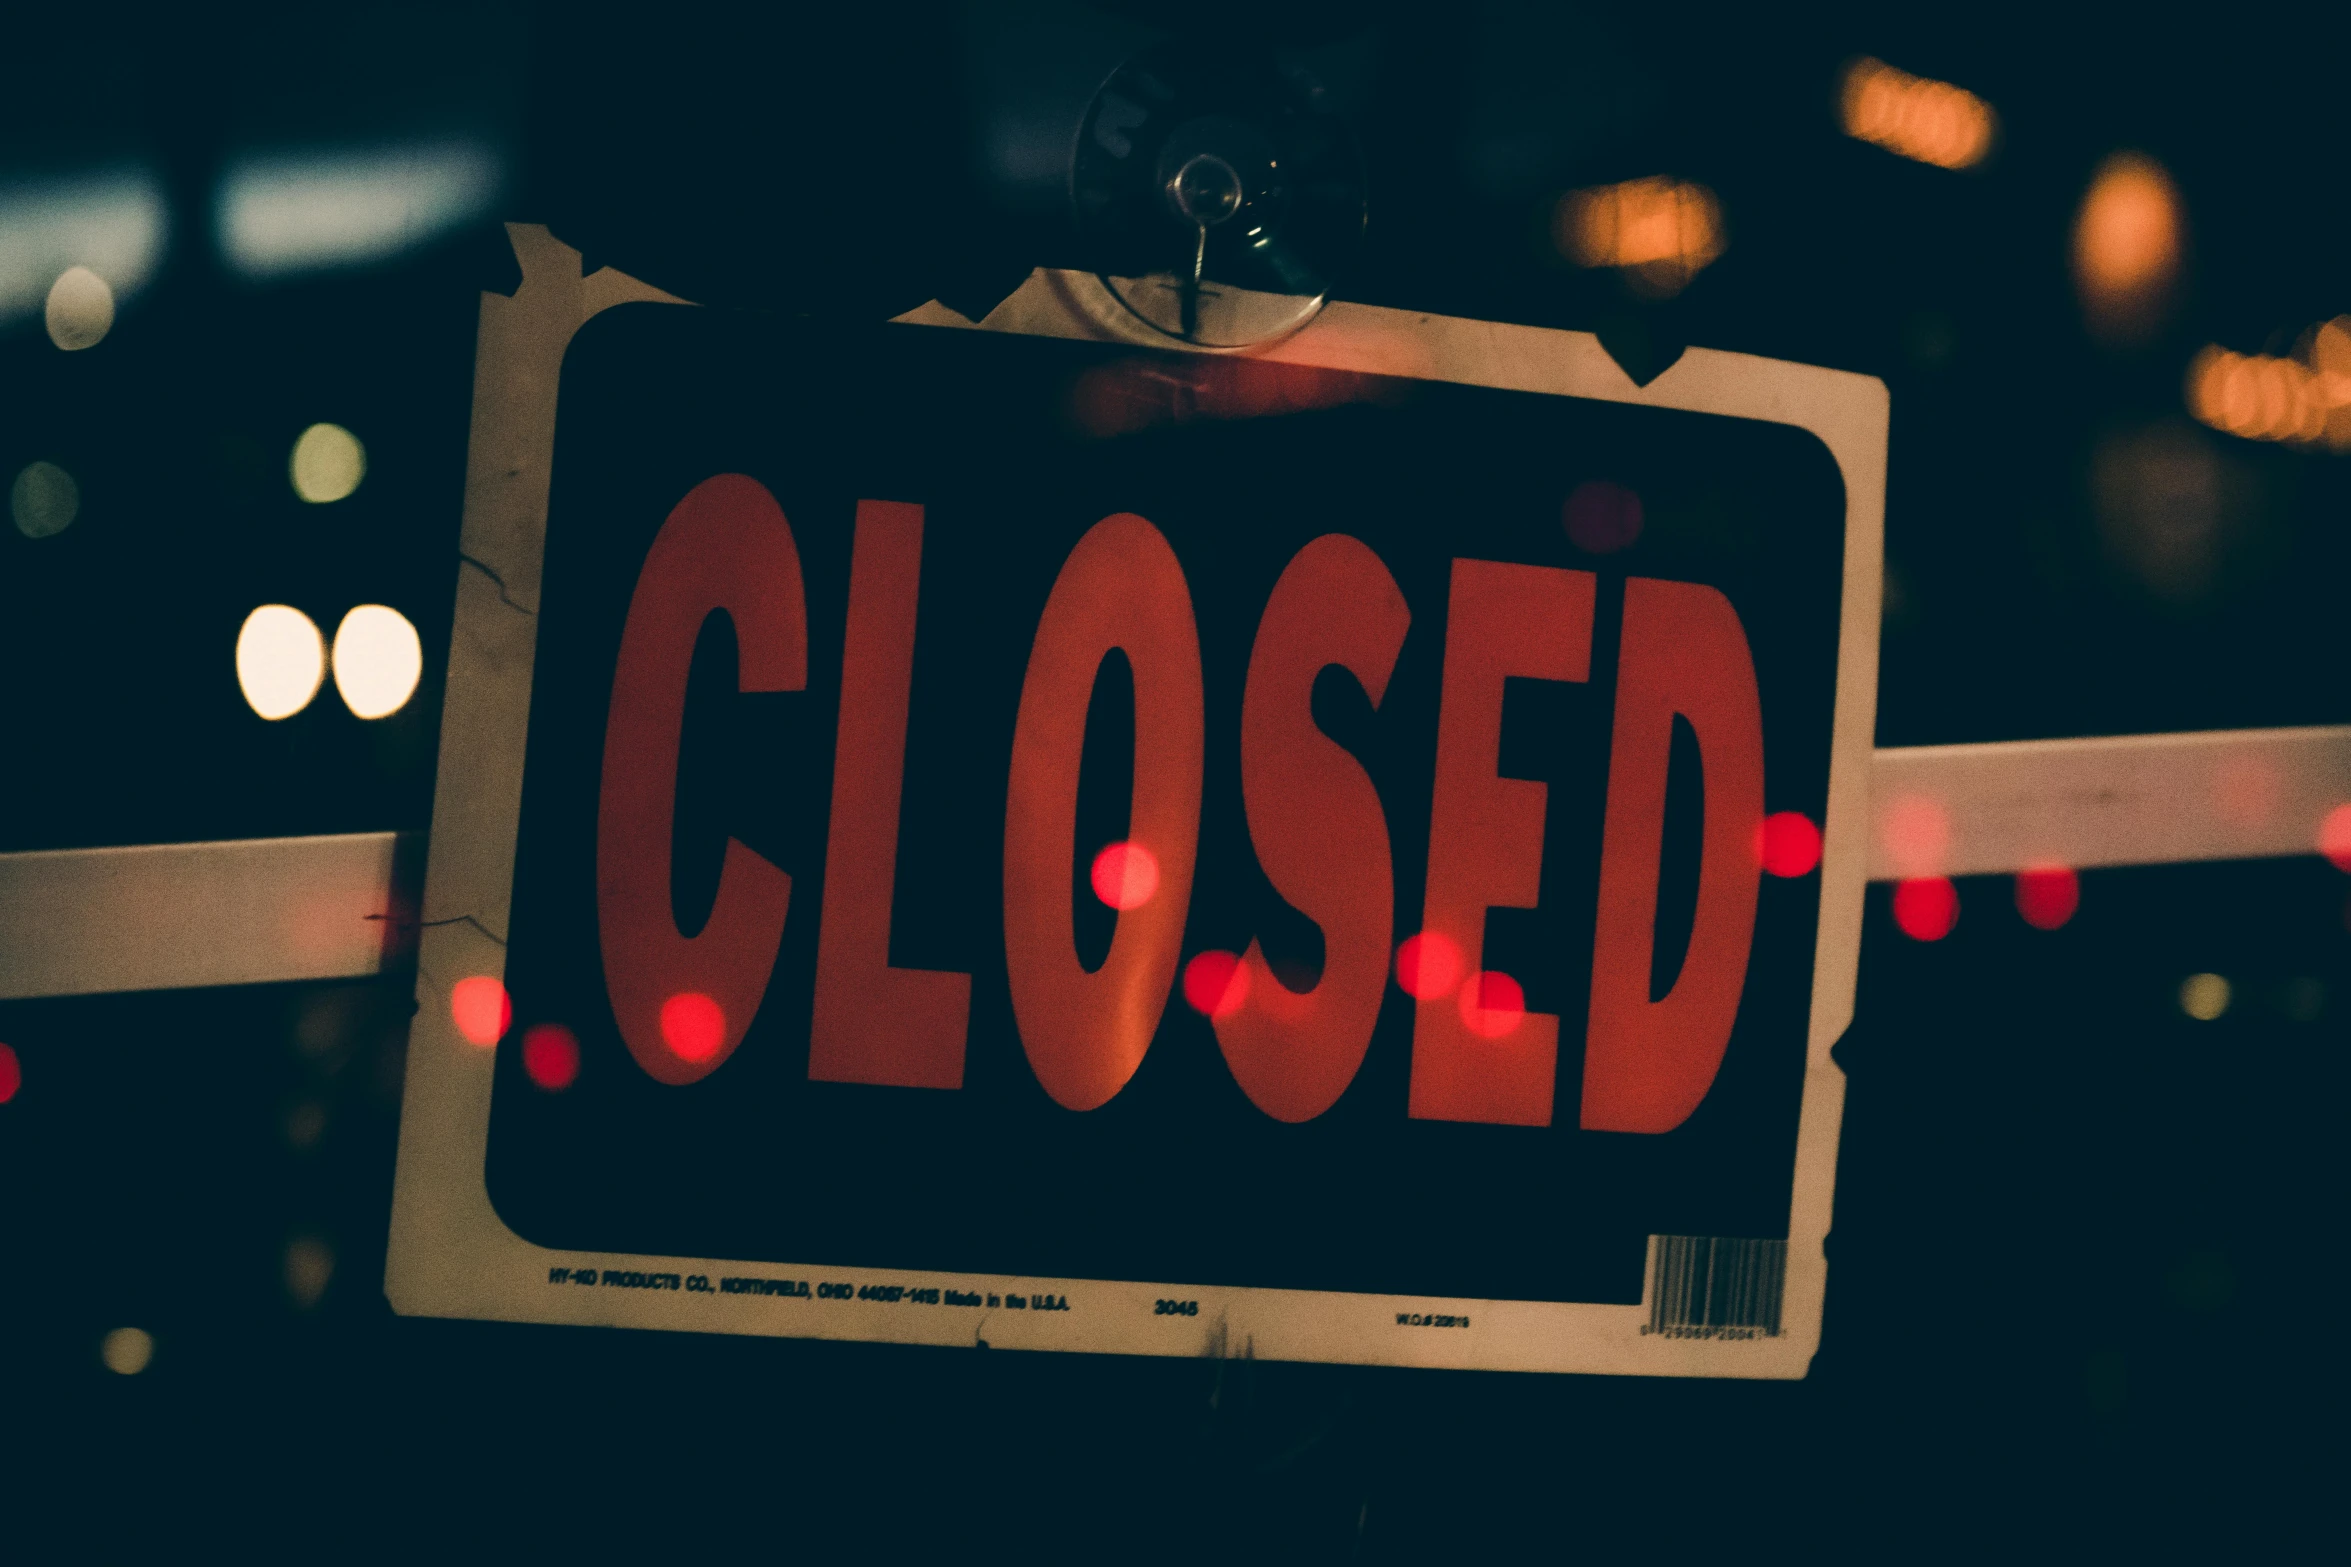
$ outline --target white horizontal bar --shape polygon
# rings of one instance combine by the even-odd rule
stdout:
[[[2277,857],[2317,853],[2321,822],[2332,809],[2351,802],[2351,726],[2213,732],[1878,750],[1872,772],[1873,837],[1870,874],[1873,881],[1925,874],[1962,875],[2012,872],[2043,864],[2075,868]]]
[[[0,854],[0,999],[365,976],[381,971],[389,954],[412,946],[413,928],[403,924],[394,898],[409,864],[421,866],[422,835],[362,834]],[[403,907],[415,908],[412,885]]]
[[[2080,868],[2287,856],[2315,852],[2321,819],[2351,799],[2351,727],[2204,733],[1879,750],[1874,761],[1871,876],[2004,874],[2044,863]],[[0,854],[0,999],[367,976],[410,945],[402,911],[416,909],[423,835],[372,834]]]

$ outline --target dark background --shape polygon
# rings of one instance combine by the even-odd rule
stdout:
[[[1057,161],[1094,85],[1125,53],[1176,28],[1298,49],[1362,135],[1374,218],[1349,298],[1597,331],[1635,364],[1689,341],[1877,373],[1894,391],[1881,744],[2344,721],[2345,459],[2214,435],[2183,416],[2181,372],[2201,344],[2269,352],[2343,308],[2339,15],[2278,10],[1843,8],[1814,13],[1516,6],[1161,12],[1073,5],[750,18],[697,5],[601,27],[584,9],[235,6],[12,16],[0,183],[146,168],[170,218],[159,267],[97,349],[58,354],[32,314],[0,323],[0,478],[47,459],[81,482],[82,516],[53,539],[0,531],[0,644],[8,717],[0,848],[426,826],[479,290],[514,281],[491,215],[531,220],[684,295],[876,318],[936,294],[980,306],[1033,262],[1066,261]],[[2243,1555],[2313,1523],[2334,1445],[2346,881],[2318,860],[2092,873],[2064,931],[2025,929],[1999,879],[1963,882],[1960,930],[1931,947],[1904,940],[1872,892],[1839,1180],[1825,1349],[1803,1385],[1671,1384],[951,1353],[391,1320],[378,1290],[408,981],[23,1003],[0,1009],[26,1085],[0,1112],[9,1543],[22,1555],[120,1556],[227,1540],[251,1555],[592,1549],[647,1529],[673,1549],[751,1530],[884,1542],[935,1529],[1008,1551],[1387,1560],[1582,1543],[1671,1556],[1818,1547],[1869,1558],[1976,1551]],[[211,243],[216,184],[239,157],[425,139],[490,148],[503,181],[489,209],[381,263],[249,281]],[[328,625],[362,597],[401,607],[424,635],[426,685],[402,715],[363,726],[332,699],[270,726],[240,703],[229,648],[253,604],[283,599]],[[2130,146],[2171,168],[2189,225],[2185,287],[2160,333],[2119,350],[2087,334],[2066,274],[2067,229],[2097,162]],[[1730,248],[1679,297],[1660,304],[1558,261],[1545,227],[1561,190],[1658,172],[1703,180],[1722,196]],[[1862,52],[1981,92],[2003,116],[1996,156],[1967,175],[1911,164],[1838,133],[1837,73]],[[2094,473],[2152,439],[2187,453],[2230,503],[2194,517],[2208,567],[2184,586],[2149,574],[2140,517],[2101,509]],[[327,418],[368,443],[369,479],[349,501],[304,508],[282,478],[293,436]],[[156,1334],[155,1364],[127,1380],[98,1366],[97,1337],[127,1323]],[[2180,979],[2225,972],[2238,1001],[2211,1025],[2180,1015]],[[288,1290],[294,1244],[334,1259],[323,1293]]]

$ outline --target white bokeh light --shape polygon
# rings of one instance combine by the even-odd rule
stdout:
[[[28,183],[0,183],[0,324],[49,311],[53,340],[58,324],[56,306],[84,304],[86,297],[57,301],[60,279],[78,270],[107,290],[109,322],[113,304],[136,295],[156,269],[164,248],[166,212],[161,185],[146,170],[130,169]],[[69,296],[82,287],[78,280],[67,288]],[[67,309],[68,323],[76,319],[75,310]]]
[[[238,161],[224,175],[216,203],[221,250],[233,269],[247,278],[271,278],[322,268],[380,261],[437,238],[487,212],[503,181],[503,162],[491,147],[473,142],[458,141],[328,153],[267,154]]]
[[[107,1369],[119,1375],[132,1376],[142,1373],[152,1361],[155,1341],[144,1329],[126,1326],[114,1329],[105,1335],[100,1344],[100,1357]]]
[[[27,538],[46,538],[61,532],[75,520],[80,508],[79,487],[69,473],[51,462],[35,461],[20,472],[11,486],[10,509],[15,526]]]
[[[308,427],[298,439],[288,460],[291,483],[302,500],[314,504],[330,503],[346,498],[357,489],[365,474],[365,450],[357,438],[341,426],[322,422]]]
[[[417,687],[422,671],[421,643],[412,623],[396,610],[379,604],[355,606],[342,620],[333,642],[332,671],[338,692],[354,714],[363,719],[380,719],[396,712],[405,705]]]
[[[2233,987],[2225,977],[2214,973],[2198,973],[2188,977],[2180,986],[2179,1001],[2182,1011],[2195,1020],[2208,1022],[2218,1019],[2228,1010],[2232,999]]]
[[[104,339],[115,321],[115,298],[111,286],[91,269],[76,265],[59,273],[45,298],[45,326],[53,344],[62,351],[74,351],[92,347]]]
[[[235,658],[238,681],[247,702],[264,720],[281,720],[301,711],[317,692],[326,671],[325,646],[316,624],[300,610],[279,603],[259,606],[246,618],[237,640]]]

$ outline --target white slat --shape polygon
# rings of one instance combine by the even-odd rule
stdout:
[[[2313,854],[2326,813],[2351,801],[2351,726],[1879,750],[1873,766],[1871,878],[2006,873],[2044,864],[2086,868]],[[370,834],[0,854],[0,999],[367,976],[408,946],[402,911],[417,908],[414,868],[422,865],[422,835]]]
[[[2330,810],[2351,802],[2351,726],[2194,733],[1878,750],[1872,770],[1873,839],[1870,874],[1876,881],[1921,874],[1963,875],[2012,872],[2038,865],[2093,867],[2275,857],[2317,853],[2321,823]]]
[[[389,951],[413,944],[395,916],[396,870],[413,857],[395,833],[362,834],[0,854],[0,999],[363,976],[381,971]]]

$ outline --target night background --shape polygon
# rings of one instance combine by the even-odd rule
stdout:
[[[1863,8],[1814,15],[1530,5],[1157,9],[976,4],[851,15],[356,5],[46,13],[12,18],[0,127],[0,548],[1,851],[429,827],[480,292],[517,281],[499,220],[544,222],[588,258],[707,303],[871,322],[937,297],[977,315],[1036,265],[1084,265],[1066,188],[1070,144],[1097,86],[1125,58],[1170,38],[1266,52],[1314,80],[1360,141],[1369,221],[1339,298],[1592,332],[1640,379],[1694,343],[1876,374],[1893,395],[1880,746],[2351,722],[2341,603],[2351,566],[2351,324],[2341,163],[2345,27],[2317,12]],[[17,1555],[109,1559],[224,1542],[256,1556],[747,1545],[768,1553],[943,1537],[998,1554],[1394,1561],[1516,1550],[1674,1555],[2243,1554],[2314,1528],[2337,1465],[2340,1156],[2351,879],[2315,855],[2267,862],[2090,871],[2062,929],[2027,926],[2006,877],[1963,878],[1952,934],[1913,941],[1870,889],[1821,1352],[1803,1384],[1667,1382],[959,1352],[393,1319],[379,1288],[412,972],[373,981],[0,1003],[19,1082],[0,1108],[0,1441]],[[239,628],[260,604],[292,605],[329,637],[354,605],[397,609],[423,650],[413,696],[369,721],[328,680],[293,717],[265,722],[238,682]],[[1650,200],[1662,183],[1680,217],[1674,254],[1598,256],[1576,216]]]

